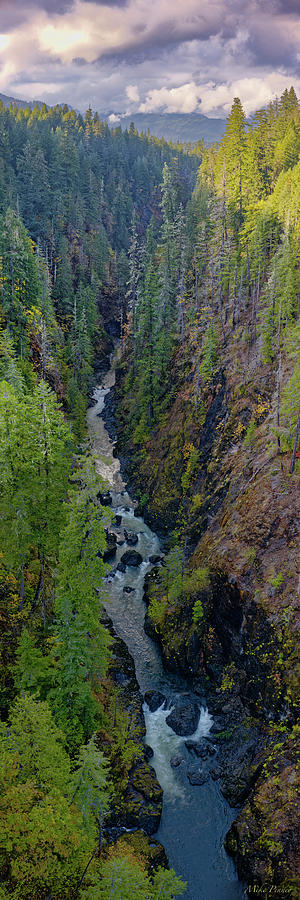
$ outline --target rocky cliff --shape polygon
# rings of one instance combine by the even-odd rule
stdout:
[[[142,448],[133,443],[129,428],[125,382],[127,367],[126,355],[118,364],[116,397],[118,452],[148,521],[169,539],[171,530],[183,547],[186,573],[206,570],[206,583],[198,593],[185,591],[167,597],[159,569],[148,579],[146,628],[160,644],[165,666],[191,677],[209,690],[229,732],[222,778],[223,789],[234,803],[245,803],[228,837],[227,848],[235,857],[239,870],[251,887],[268,885],[296,897],[299,883],[296,867],[299,779],[297,760],[299,697],[299,659],[297,651],[299,616],[299,474],[289,475],[290,457],[280,451],[274,431],[277,392],[276,375],[271,365],[263,364],[257,349],[246,349],[238,334],[225,349],[219,370],[195,402],[195,373],[191,359],[190,374],[178,348],[171,367],[172,378],[165,388],[171,399],[159,425]],[[287,362],[282,378],[287,381],[290,373]],[[197,600],[202,615],[194,614]]]

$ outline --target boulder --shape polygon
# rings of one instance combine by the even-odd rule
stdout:
[[[210,774],[213,780],[215,781],[221,778],[223,773],[223,770],[221,766],[214,766],[214,767],[210,769]]]
[[[126,571],[126,564],[121,561],[120,561],[117,566],[116,569],[122,573],[125,573]]]
[[[117,514],[116,516],[115,514],[115,523],[116,527],[120,527],[122,522],[122,516]]]
[[[149,760],[153,758],[154,754],[153,748],[146,744],[144,746],[145,757],[148,763],[149,761]]]
[[[116,544],[117,542],[117,534],[112,530],[108,528],[105,529],[106,538],[107,540]]]
[[[127,551],[123,554],[121,558],[121,562],[126,566],[137,567],[143,562],[143,559],[140,553],[136,552],[138,551]]]
[[[161,562],[162,562],[163,558],[164,557],[154,554],[149,557],[149,562],[153,565],[155,565]]]
[[[168,868],[168,860],[163,846],[154,838],[146,835],[144,831],[140,830],[133,831],[120,835],[115,843],[115,847],[124,851],[124,848],[138,855],[139,859],[143,860],[149,875],[152,875],[159,867]]]
[[[123,687],[125,687],[129,685],[130,684],[130,680],[124,672],[120,671],[114,674],[114,678],[115,682]]]
[[[187,776],[189,781],[191,785],[196,786],[200,786],[204,784],[208,781],[209,777],[208,773],[203,771],[198,764],[190,767],[187,771]]]
[[[103,561],[107,561],[111,559],[115,556],[116,552],[117,544],[117,536],[112,532],[106,531],[106,540],[107,546],[103,554]]]
[[[159,708],[166,702],[166,698],[161,692],[153,690],[149,690],[144,694],[144,699],[148,706],[151,712],[155,712]]]
[[[210,744],[204,741],[196,742],[192,740],[184,741],[187,749],[190,753],[198,758],[205,759],[209,757],[209,756],[213,756],[216,752],[215,748]]]
[[[187,735],[191,735],[195,732],[199,722],[200,716],[200,711],[198,706],[195,702],[190,700],[187,698],[183,698],[177,701],[166,720],[167,723],[177,735],[183,736]]]
[[[147,764],[142,764],[136,767],[130,778],[133,789],[140,792],[147,801],[162,802],[163,791],[157,779],[155,771],[152,767]]]
[[[108,491],[103,491],[105,492],[100,492],[97,494],[97,498],[99,502],[100,502],[102,506],[108,506],[112,505],[112,496],[110,492]]]
[[[126,541],[129,545],[133,546],[137,544],[138,542],[138,535],[134,532],[128,531],[124,528],[124,533]]]
[[[161,816],[162,808],[162,798],[163,794],[162,789],[157,780],[155,770],[146,763],[136,767],[136,769],[131,773],[130,782],[125,794],[125,819],[127,828],[141,828],[148,834],[152,834],[156,832],[158,828]]]
[[[135,507],[134,512],[134,516],[138,518],[143,516],[143,508],[139,504]]]
[[[248,741],[246,738],[239,746],[233,741],[232,746],[226,754],[221,760],[222,764],[222,778],[221,789],[223,794],[229,802],[230,806],[235,807],[243,803],[249,794],[261,770],[262,760],[260,752],[259,740],[253,742],[253,735],[250,735]]]
[[[123,588],[123,593],[125,593],[129,594],[133,592],[134,592],[135,589],[130,586],[126,586],[124,587]]]
[[[184,758],[181,756],[173,756],[170,760],[170,766],[173,768],[177,768],[184,762]]]

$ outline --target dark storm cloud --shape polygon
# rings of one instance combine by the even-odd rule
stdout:
[[[27,3],[22,0],[0,0],[1,28],[3,23],[3,16],[14,20],[14,17],[18,16],[22,16],[23,19],[27,18],[30,10],[35,9],[45,10],[49,14],[64,14],[73,4],[73,0],[27,0]]]
[[[292,72],[299,72],[299,29],[297,34],[297,17],[299,26],[300,18],[300,0],[260,0],[260,7],[261,13],[252,16],[249,21],[248,36],[245,46],[250,56],[250,60],[254,66],[260,66],[285,69]],[[282,18],[287,17],[287,23],[283,23]],[[299,15],[295,17],[296,11]]]
[[[124,112],[130,107],[130,112],[143,107],[153,109],[161,107],[189,111],[201,105],[202,111],[224,114],[234,95],[239,93],[250,111],[257,102],[262,104],[292,82],[299,72],[300,0],[175,0],[118,0],[0,0],[0,43],[4,61],[0,70],[0,90],[11,95],[13,87],[27,98],[32,94],[56,101],[64,99],[82,109],[91,99],[93,107]]]
[[[285,15],[300,14],[300,4],[299,0],[274,0],[272,6],[273,10],[277,12]]]
[[[250,59],[254,66],[281,67],[294,71],[299,70],[299,62],[297,54],[297,47],[293,44],[292,40],[286,37],[274,30],[271,37],[263,28],[260,31],[257,27],[250,35],[246,43],[246,48],[250,55]]]
[[[49,16],[63,15],[71,10],[74,5],[74,0],[24,0],[0,0],[0,31],[4,33],[19,25],[27,20],[32,10],[40,10],[45,11]],[[107,7],[125,8],[128,4],[130,0],[81,0],[82,3],[91,2],[98,6]]]
[[[201,15],[183,16],[181,22],[171,17],[150,30],[140,26],[132,30],[132,36],[130,40],[123,42],[122,46],[117,50],[108,49],[102,52],[98,60],[105,58],[113,60],[117,63],[121,60],[135,64],[147,59],[155,60],[163,51],[168,52],[184,43],[194,41],[206,42],[218,35],[221,41],[229,40],[235,36],[238,21],[236,17],[230,14],[225,20],[220,6],[214,17],[210,16],[207,20]]]

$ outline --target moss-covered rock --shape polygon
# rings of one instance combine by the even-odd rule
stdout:
[[[280,740],[275,743],[263,766],[262,772],[255,786],[254,792],[231,827],[226,839],[226,848],[235,859],[240,877],[248,881],[250,897],[255,885],[266,891],[265,896],[287,896],[295,899],[299,897],[300,887],[299,832],[300,800],[299,732],[297,727],[287,739],[282,735]]]
[[[113,638],[112,653],[107,678],[102,681],[102,694],[101,699],[104,710],[104,721],[100,737],[102,745],[111,763],[111,770],[114,789],[114,800],[107,828],[109,835],[118,836],[123,827],[130,828],[142,828],[149,835],[154,833],[158,828],[162,810],[162,790],[157,780],[154,769],[148,764],[148,751],[144,743],[144,739],[146,731],[143,710],[143,698],[136,679],[134,662],[124,642],[115,634],[111,620],[104,615],[105,623]]]
[[[163,792],[157,780],[155,770],[150,766],[147,764],[139,765],[134,771],[131,777],[131,783],[134,788],[141,793],[146,800],[151,801],[156,801],[161,802],[162,800]]]
[[[144,831],[138,830],[134,832],[121,835],[116,843],[116,847],[121,846],[128,846],[143,862],[146,867],[150,876],[158,867],[168,867],[168,860],[163,846],[155,839],[146,835]]]
[[[174,530],[185,551],[185,565],[189,573],[206,566],[210,572],[210,586],[198,595],[204,615],[197,623],[193,614],[195,598],[176,596],[170,603],[160,588],[158,571],[148,580],[145,597],[147,604],[146,631],[159,643],[165,667],[190,677],[202,690],[204,681],[224,711],[223,732],[234,730],[237,740],[232,739],[232,760],[227,759],[222,788],[234,802],[248,802],[239,819],[239,829],[230,833],[231,847],[237,846],[236,856],[240,870],[254,884],[270,877],[282,885],[295,866],[295,820],[277,827],[277,837],[268,836],[266,809],[274,803],[275,822],[280,778],[280,807],[289,806],[289,765],[281,767],[284,774],[270,776],[268,791],[262,768],[270,752],[269,718],[290,732],[299,714],[299,688],[300,674],[298,640],[299,594],[298,584],[299,526],[298,508],[299,480],[296,473],[289,475],[289,458],[279,451],[274,436],[274,410],[276,406],[276,372],[273,363],[263,363],[256,346],[245,342],[249,309],[245,310],[245,328],[236,330],[222,349],[222,367],[203,387],[195,405],[195,356],[193,342],[188,340],[184,360],[176,348],[170,369],[175,390],[167,382],[164,409],[144,443],[133,443],[129,417],[136,398],[125,387],[128,365],[124,357],[117,376],[117,391],[119,450],[146,519],[157,530]],[[247,748],[249,740],[239,725],[251,717],[257,721],[251,727],[260,752]],[[291,360],[282,358],[282,391],[291,374]],[[265,810],[255,808],[255,796],[262,803],[266,794]],[[266,831],[263,847],[258,843]],[[286,846],[288,863],[283,865]],[[246,829],[246,817],[253,823]]]

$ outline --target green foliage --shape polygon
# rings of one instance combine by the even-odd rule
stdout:
[[[14,898],[28,898],[39,894],[46,889],[50,890],[54,898],[64,897],[78,878],[85,854],[91,847],[82,831],[82,823],[79,811],[70,804],[71,779],[70,770],[70,761],[63,747],[64,735],[56,726],[47,703],[38,702],[32,697],[26,695],[17,700],[11,712],[9,725],[1,725],[0,811],[1,815],[0,858],[8,894]]]
[[[31,393],[17,396],[12,386],[5,382],[0,384],[0,451],[1,473],[1,537],[5,560],[8,568],[15,571],[20,581],[20,602],[23,603],[22,573],[33,547],[37,549],[43,581],[45,564],[57,553],[59,532],[64,516],[63,500],[66,492],[66,482],[70,468],[70,432],[54,394],[45,382],[41,381]]]
[[[270,582],[272,586],[276,589],[278,589],[284,582],[284,576],[282,572],[277,573],[277,574],[270,578]]]
[[[196,514],[200,512],[202,508],[203,504],[203,498],[201,494],[198,493],[193,496],[193,498],[191,506],[191,512]]]
[[[250,423],[246,431],[244,439],[244,446],[246,447],[250,447],[254,444],[257,428],[256,423],[254,419],[251,419]]]
[[[181,481],[183,493],[185,495],[189,489],[193,479],[197,471],[198,466],[199,462],[199,453],[192,443],[184,446],[185,471],[181,477]]]
[[[1,811],[0,862],[4,896],[20,898],[119,897],[171,898],[184,890],[174,873],[160,870],[149,879],[138,859],[111,852],[96,862],[95,852],[101,847],[103,822],[116,789],[126,791],[129,771],[141,752],[130,730],[136,724],[117,708],[116,723],[110,731],[114,784],[94,731],[103,717],[97,689],[108,665],[109,637],[99,618],[99,590],[104,575],[105,515],[97,499],[99,488],[92,465],[73,461],[74,444],[65,414],[72,420],[74,439],[81,443],[86,437],[85,412],[93,377],[93,358],[101,350],[98,309],[120,322],[126,342],[126,425],[141,456],[146,459],[154,428],[164,429],[170,404],[185,418],[177,448],[162,462],[171,481],[176,470],[183,495],[181,533],[185,526],[189,492],[199,468],[199,452],[192,442],[191,410],[195,410],[200,442],[209,397],[218,403],[217,366],[226,386],[232,374],[228,361],[230,341],[242,348],[238,366],[247,373],[250,353],[268,368],[270,385],[277,374],[277,433],[281,450],[297,449],[299,394],[299,225],[300,125],[297,99],[292,89],[247,122],[239,98],[235,98],[221,145],[206,151],[193,198],[188,197],[197,161],[161,141],[107,127],[89,109],[84,117],[66,108],[8,111],[0,104],[1,177],[0,182],[0,370],[1,558],[1,628],[4,622],[4,650],[1,660],[1,685],[6,713],[10,698],[20,692],[1,731]],[[177,604],[188,604],[195,627],[200,629],[205,615],[200,592],[208,589],[208,570],[185,571],[182,547],[176,546],[168,553],[150,600],[149,613],[156,627],[162,627]],[[259,398],[246,433],[241,420],[236,428],[253,453],[257,429],[272,406]],[[232,666],[223,671],[222,690],[232,690],[235,674]],[[266,851],[277,853],[276,841],[265,834]],[[151,208],[155,215],[146,231],[143,210]],[[280,572],[269,582],[279,591],[285,576]],[[194,495],[192,513],[201,510],[201,495]],[[74,464],[76,488],[68,480]],[[285,657],[278,655],[280,672]]]
[[[49,707],[46,702],[38,702],[34,697],[26,695],[17,699],[11,711],[9,727],[2,725],[2,739],[1,743],[3,772],[3,779],[10,778],[10,772],[14,771],[14,777],[18,784],[32,781],[41,789],[50,790],[57,788],[63,793],[68,792],[70,783],[70,763],[67,755],[63,747],[64,739],[63,732],[59,730],[55,724]]]
[[[101,877],[94,887],[90,887],[82,892],[82,896],[88,900],[121,900],[130,900],[134,898],[138,900],[169,900],[184,893],[186,885],[175,874],[173,870],[166,870],[161,868],[154,874],[153,879],[149,877],[132,855],[111,854],[101,867]]]
[[[92,463],[86,462],[82,446],[80,463],[73,458],[75,443],[86,439],[86,405],[92,385],[94,353],[101,353],[105,324],[99,325],[99,298],[105,315],[126,324],[126,293],[129,279],[141,320],[134,336],[134,348],[145,347],[145,361],[136,373],[140,381],[140,407],[133,417],[137,444],[145,443],[159,402],[165,392],[165,378],[175,331],[177,270],[180,253],[180,204],[186,195],[187,173],[192,177],[198,161],[160,141],[117,129],[113,132],[88,110],[84,118],[66,107],[5,110],[0,101],[0,143],[2,149],[0,187],[0,399],[1,627],[3,634],[0,665],[1,697],[6,715],[11,698],[15,697],[7,725],[1,726],[0,843],[1,895],[18,900],[33,897],[70,898],[86,890],[91,897],[97,869],[96,896],[105,888],[105,869],[94,858],[101,847],[103,824],[112,797],[108,766],[94,733],[103,716],[98,688],[107,668],[110,638],[100,619],[106,513],[97,500],[100,487]],[[115,762],[120,767],[125,791],[129,772],[141,749],[131,737],[129,717],[119,715],[112,733]],[[157,186],[163,176],[164,215],[162,245],[158,253],[158,226],[153,222],[147,238],[147,267],[139,272],[139,252],[144,232],[143,209],[151,206],[158,217]],[[167,872],[157,887],[141,872],[149,897],[171,897],[181,885]],[[131,859],[121,881],[121,893],[134,889],[136,869]],[[134,207],[135,239],[129,265],[127,255]],[[159,295],[164,284],[163,314]],[[69,475],[76,469],[74,487]]]
[[[93,834],[94,830],[93,826],[96,822],[98,843],[101,847],[103,821],[109,809],[110,794],[109,773],[109,767],[106,759],[102,752],[97,747],[95,736],[93,736],[86,746],[81,747],[79,754],[79,762],[74,777],[76,805],[81,811],[87,832]]]
[[[167,595],[163,594],[161,595],[160,593],[153,590],[151,593],[151,598],[148,611],[149,615],[151,619],[155,624],[155,626],[161,627],[164,623],[169,604]]]
[[[218,356],[217,350],[218,344],[218,340],[214,324],[210,323],[202,348],[202,359],[200,367],[200,373],[202,378],[205,383],[209,382],[213,375],[217,364]]]
[[[233,663],[231,663],[223,669],[222,678],[220,688],[222,692],[231,691],[234,686],[235,680],[235,667]]]
[[[193,624],[198,625],[201,621],[203,619],[204,613],[203,607],[202,603],[200,599],[197,599],[193,607]]]
[[[99,487],[92,461],[83,461],[80,470],[81,489],[71,492],[67,506],[67,521],[61,535],[55,609],[56,613],[55,640],[53,652],[56,671],[55,683],[49,695],[56,719],[64,729],[71,749],[76,748],[93,733],[99,713],[99,705],[94,697],[90,677],[101,678],[106,670],[110,640],[107,629],[99,622],[99,604],[95,589],[100,587],[105,570],[102,557],[106,544],[103,522],[103,511],[96,498]]]
[[[44,655],[41,650],[37,647],[34,637],[27,628],[23,628],[16,653],[16,662],[14,669],[15,685],[18,691],[23,692],[25,691],[31,694],[35,694],[39,693],[44,700],[52,680],[52,669],[49,657]]]
[[[1,819],[2,823],[0,841],[1,861],[4,872],[3,882],[6,895],[16,900],[41,896],[45,889],[56,900],[68,897],[78,882],[87,855],[91,850],[91,845],[82,833],[80,816],[77,810],[69,807],[69,802],[55,789],[50,795],[40,790],[29,780],[24,784],[10,784],[0,801]]]
[[[181,573],[171,575],[168,579],[167,585],[168,597],[169,601],[172,602],[176,599],[181,599],[188,602],[198,591],[207,589],[209,582],[209,574],[207,568],[198,568],[189,573],[179,572]]]
[[[293,444],[298,416],[300,393],[300,365],[296,365],[294,371],[284,389],[280,409],[280,419],[281,423],[280,430],[280,436],[282,443],[283,450],[291,450]]]
[[[207,590],[209,583],[209,573],[207,568],[198,568],[188,573],[183,571],[183,554],[179,547],[175,547],[164,557],[164,564],[160,572],[160,576],[159,583],[151,586],[150,596],[149,613],[150,617],[156,626],[162,627],[169,608],[173,604],[177,601],[181,601],[189,603],[200,591]],[[193,622],[196,626],[204,616],[203,606],[199,597],[194,601],[193,610]]]

